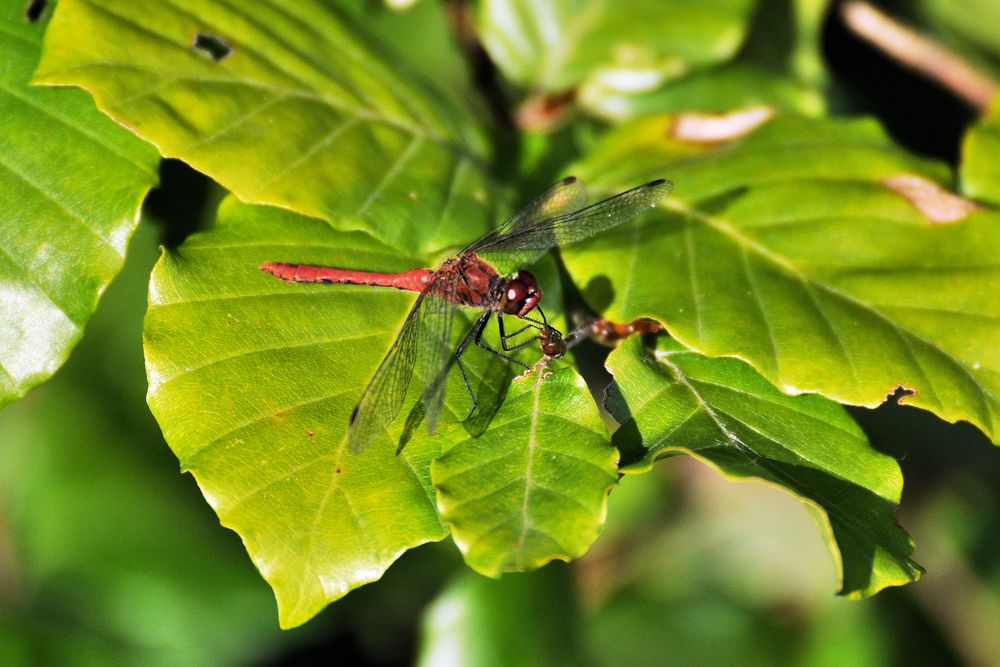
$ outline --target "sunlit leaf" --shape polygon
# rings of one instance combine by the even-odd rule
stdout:
[[[570,369],[564,369],[548,377],[540,372],[514,383],[488,431],[477,438],[465,438],[432,463],[432,478],[437,491],[439,508],[468,564],[479,572],[495,577],[504,572],[532,570],[556,558],[566,560],[582,555],[598,535],[606,514],[606,495],[616,480],[618,453],[610,444],[603,422],[583,381]]]
[[[388,244],[414,253],[441,247],[484,231],[492,221],[492,186],[485,172],[486,148],[472,115],[446,99],[416,75],[394,62],[330,3],[306,0],[292,4],[271,0],[255,2],[250,12],[239,3],[196,0],[149,4],[124,1],[65,0],[59,3],[36,79],[44,83],[80,85],[93,94],[100,108],[156,145],[165,156],[177,157],[206,173],[247,202],[275,204],[324,219],[342,230],[366,229]]]
[[[884,587],[914,581],[922,570],[908,558],[914,547],[911,539],[897,525],[893,513],[902,489],[902,477],[895,460],[872,449],[860,429],[839,405],[818,396],[791,397],[781,393],[743,361],[732,359],[709,359],[688,350],[670,339],[662,338],[653,358],[648,358],[639,341],[634,339],[611,355],[607,363],[648,451],[645,463],[675,452],[690,453],[718,468],[730,478],[758,478],[790,491],[814,510],[841,570],[841,593],[852,597],[873,594]]]
[[[962,160],[960,174],[963,192],[972,197],[995,204],[1000,204],[1000,148],[1000,95],[995,99],[990,111],[970,128],[964,138],[962,146]]]
[[[193,474],[223,524],[239,533],[259,570],[275,590],[283,627],[298,625],[355,587],[377,579],[404,550],[447,534],[438,517],[429,476],[430,461],[443,449],[489,428],[510,378],[505,362],[471,344],[462,361],[479,406],[475,417],[465,422],[472,405],[460,374],[452,371],[437,434],[428,435],[417,402],[421,380],[415,375],[402,411],[386,433],[360,455],[351,454],[346,442],[349,418],[380,361],[393,342],[415,298],[412,293],[370,286],[284,283],[258,269],[266,261],[292,261],[377,271],[404,270],[428,265],[426,259],[403,255],[360,232],[339,232],[323,222],[274,208],[240,204],[230,198],[221,206],[219,227],[191,237],[175,252],[165,254],[152,273],[145,339],[150,406],[181,465]],[[554,303],[549,316],[558,316],[560,292],[553,265],[541,263],[536,274]],[[453,345],[468,333],[471,323],[463,314],[453,325]],[[525,347],[526,360],[539,357],[537,346]],[[492,328],[485,338],[498,348]]]
[[[300,625],[327,604],[363,583],[376,580],[405,549],[446,535],[436,513],[427,469],[438,443],[418,434],[397,457],[396,441],[386,436],[359,456],[350,454],[345,441],[349,417],[379,360],[393,340],[414,296],[396,290],[342,285],[299,285],[283,283],[257,269],[265,261],[284,260],[397,271],[421,265],[358,232],[337,232],[325,223],[272,208],[242,205],[228,199],[219,215],[224,224],[209,232],[193,236],[175,253],[165,254],[153,272],[145,334],[150,406],[181,465],[193,474],[223,524],[239,533],[259,570],[275,590],[282,626]]]
[[[98,112],[89,96],[79,91],[41,89],[27,84],[38,59],[46,20],[28,21],[23,0],[0,1],[0,196],[5,208],[0,223],[0,407],[50,377],[62,364],[76,344],[104,289],[121,268],[129,238],[137,225],[139,204],[156,180],[157,153]]]
[[[655,117],[618,128],[575,170],[597,190],[609,192],[656,177],[670,177],[676,190],[644,224],[627,225],[564,253],[573,276],[586,286],[590,301],[616,320],[647,316],[663,321],[678,340],[703,354],[740,356],[787,393],[817,392],[840,402],[875,407],[899,386],[916,393],[903,399],[952,421],[968,420],[1000,440],[1000,263],[1000,216],[947,193],[939,184],[950,179],[945,167],[901,152],[872,121],[819,121],[787,116],[773,120],[742,140],[720,144],[699,144],[672,140],[673,118]]]

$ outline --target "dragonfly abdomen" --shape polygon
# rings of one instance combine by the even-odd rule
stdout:
[[[385,273],[351,270],[322,266],[281,262],[268,262],[261,265],[260,269],[288,282],[307,283],[334,283],[393,287],[399,289],[419,292],[425,288],[434,272],[428,269],[417,269],[396,273]]]

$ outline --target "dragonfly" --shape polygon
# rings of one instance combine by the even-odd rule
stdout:
[[[509,362],[529,368],[510,354],[541,337],[537,335],[514,343],[514,339],[529,330],[541,332],[542,338],[557,338],[558,331],[549,324],[541,307],[542,291],[533,274],[523,268],[506,275],[494,267],[529,266],[552,248],[577,242],[624,223],[652,208],[673,189],[670,180],[657,179],[590,205],[586,205],[586,188],[578,178],[567,177],[531,201],[506,221],[443,262],[437,269],[418,268],[393,274],[277,261],[264,263],[259,268],[284,281],[299,283],[329,283],[380,286],[419,293],[391,346],[372,376],[351,416],[348,431],[349,449],[357,455],[378,439],[401,412],[415,369],[421,378],[420,395],[429,432],[434,433],[443,403],[446,376],[454,360],[472,403],[467,419],[479,407],[461,358],[471,343]],[[462,306],[483,311],[455,348],[452,343],[452,325],[456,308]],[[499,331],[500,351],[482,339],[487,325],[495,315]],[[512,333],[505,326],[504,316],[518,318],[524,325]]]

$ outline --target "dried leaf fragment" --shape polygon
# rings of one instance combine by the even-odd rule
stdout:
[[[758,105],[725,113],[684,112],[677,115],[670,129],[670,135],[677,140],[699,143],[716,143],[734,140],[750,133],[772,118],[775,112],[770,106]]]
[[[951,223],[961,220],[979,208],[974,202],[952,193],[935,182],[919,176],[908,174],[902,174],[883,179],[882,184],[905,197],[917,209],[935,223]]]

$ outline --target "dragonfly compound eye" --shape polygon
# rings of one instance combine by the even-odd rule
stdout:
[[[534,277],[531,273],[521,270],[505,285],[501,308],[505,314],[522,316],[531,311],[537,304],[542,296]]]
[[[506,284],[502,301],[502,309],[505,314],[517,315],[520,312],[528,296],[528,287],[524,282],[517,279],[512,279]]]

